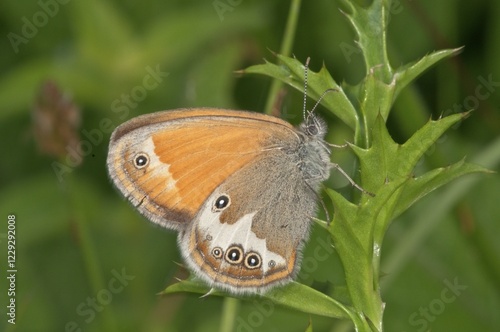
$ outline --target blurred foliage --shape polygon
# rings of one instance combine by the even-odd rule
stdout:
[[[156,294],[176,279],[188,276],[175,262],[180,262],[174,233],[164,231],[143,220],[113,189],[106,175],[105,162],[110,129],[136,115],[180,107],[211,106],[259,111],[264,107],[270,80],[255,76],[236,77],[233,71],[274,59],[270,51],[279,51],[289,5],[289,1],[122,1],[114,0],[64,1],[48,0],[23,2],[7,0],[0,3],[0,72],[0,148],[4,161],[0,165],[1,256],[0,303],[7,304],[5,271],[7,214],[16,214],[17,240],[16,326],[7,323],[3,314],[0,329],[8,331],[78,331],[143,331],[219,331],[225,306],[223,298],[182,295],[162,297]],[[500,242],[496,239],[500,232],[499,175],[469,176],[429,195],[402,216],[389,228],[382,257],[382,297],[386,303],[385,323],[386,331],[496,331],[500,325]],[[420,162],[416,173],[459,161],[461,157],[499,171],[500,88],[500,2],[494,0],[466,1],[395,0],[388,35],[389,58],[394,66],[418,59],[433,50],[465,46],[463,53],[436,66],[401,93],[387,123],[395,141],[402,143],[430,118],[476,108],[468,119],[449,131]],[[302,62],[310,55],[312,70],[318,71],[323,61],[336,81],[354,84],[364,75],[363,60],[354,41],[354,34],[333,0],[302,3],[293,53]],[[54,82],[68,103],[53,103],[49,105],[68,105],[61,114],[76,107],[81,111],[78,134],[83,151],[81,164],[72,166],[67,154],[45,154],[36,129],[43,125],[34,112],[42,86],[47,81]],[[303,314],[257,301],[239,302],[234,324],[237,331],[305,331],[308,327],[316,331],[349,331],[345,322]],[[307,248],[299,280],[327,293],[343,294],[339,259],[334,255],[314,266],[310,260],[326,235],[317,227]],[[301,94],[289,89],[282,101],[283,118],[295,123],[301,121]],[[338,143],[352,138],[353,132],[334,117],[329,117],[329,141]],[[352,172],[353,155],[339,150],[332,158]],[[452,300],[446,290],[455,281],[464,286]],[[329,186],[339,188],[347,184],[333,175]],[[54,165],[67,165],[62,171],[54,172]],[[162,73],[151,80],[153,71]]]

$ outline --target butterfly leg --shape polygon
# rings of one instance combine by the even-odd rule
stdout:
[[[353,186],[363,193],[373,197],[375,196],[374,194],[369,192],[365,190],[354,181],[339,165],[335,163],[331,163],[331,166],[337,169],[351,184]]]

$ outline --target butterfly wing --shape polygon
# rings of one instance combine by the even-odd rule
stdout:
[[[306,181],[300,167],[303,162],[303,136],[287,122],[273,117],[256,113],[215,109],[191,109],[161,112],[138,117],[118,127],[112,135],[108,160],[109,174],[120,191],[150,220],[165,227],[181,231],[178,238],[182,255],[195,273],[211,285],[234,292],[256,292],[290,280],[297,273],[301,247],[308,235],[310,219],[314,215],[317,195]]]
[[[218,185],[236,171],[249,163],[265,149],[271,149],[282,140],[289,140],[294,134],[292,125],[276,118],[256,113],[211,109],[182,109],[153,113],[137,117],[119,126],[114,132],[111,137],[107,163],[110,176],[116,186],[142,214],[152,221],[169,229],[181,229],[193,219],[203,203]]]

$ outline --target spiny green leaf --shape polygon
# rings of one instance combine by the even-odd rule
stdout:
[[[296,282],[292,282],[286,286],[273,289],[267,293],[263,295],[263,297],[273,301],[274,303],[306,313],[335,318],[348,318],[350,315],[350,309],[339,302],[316,290],[305,285]]]
[[[396,154],[399,148],[398,144],[394,142],[387,130],[382,116],[379,116],[371,129],[372,134],[372,146],[368,149],[363,149],[357,146],[353,145],[350,146],[354,153],[358,156],[360,163],[362,184],[365,189],[371,192],[376,193],[388,180],[393,178],[392,172],[392,165],[395,161]]]
[[[366,69],[367,76],[373,73],[378,80],[388,83],[391,81],[392,74],[392,70],[389,63],[386,48],[386,34],[391,0],[374,1],[367,7],[363,7],[359,5],[354,1],[342,0],[341,3],[348,8],[344,13],[351,23],[355,30],[358,37],[358,43],[363,53]]]
[[[264,64],[260,64],[251,66],[245,69],[239,71],[236,73],[247,74],[260,74],[268,76],[273,78],[278,79],[291,86],[298,90],[303,89],[304,84],[303,77],[298,77],[294,76],[292,70],[288,67],[284,65],[278,65],[271,63],[266,60]]]
[[[369,73],[363,82],[360,91],[360,104],[361,112],[363,116],[364,126],[363,125],[364,132],[359,134],[366,139],[361,146],[367,147],[371,145],[371,139],[370,130],[374,125],[378,116],[382,117],[384,124],[386,121],[394,101],[394,94],[395,88],[394,84],[387,84],[378,79],[373,73]]]
[[[373,226],[370,221],[374,219],[373,216],[365,219],[362,212],[369,214],[374,212],[370,209],[365,209],[365,205],[356,206],[340,198],[339,194],[332,190],[327,189],[327,193],[334,203],[335,211],[334,218],[330,226],[330,232],[335,247],[341,259],[344,269],[349,293],[354,307],[360,316],[367,317],[374,321],[380,321],[381,305],[378,295],[378,289],[374,288],[374,276],[371,263],[373,251],[371,236]],[[356,317],[351,316],[351,319],[356,322]]]
[[[421,128],[404,143],[401,147],[397,161],[391,166],[393,166],[391,170],[394,174],[399,174],[402,176],[409,175],[412,171],[418,161],[424,154],[439,138],[450,127],[468,116],[470,112],[465,113],[454,114],[435,121],[430,121]]]
[[[350,21],[355,30],[358,37],[357,43],[362,51],[365,62],[366,78],[351,90],[357,92],[356,98],[359,103],[359,107],[358,114],[361,114],[361,122],[356,126],[355,139],[355,144],[365,148],[371,145],[370,129],[373,125],[378,114],[382,114],[385,121],[393,104],[395,87],[394,88],[392,69],[388,59],[386,47],[386,34],[390,4],[391,0],[372,1],[368,7],[363,7],[359,5],[354,1],[342,0],[341,3],[346,7],[346,11],[343,12]]]
[[[268,300],[274,304],[297,310],[305,313],[334,318],[349,318],[351,313],[349,308],[339,302],[316,290],[305,285],[296,282],[292,282],[286,286],[275,288],[262,295],[252,295],[238,296],[237,298],[244,300],[263,301]],[[200,294],[208,294],[216,296],[235,296],[222,291],[212,291],[204,284],[195,280],[184,280],[170,286],[160,293],[162,295],[172,294],[182,292],[188,292]]]
[[[448,183],[457,178],[467,174],[483,172],[481,173],[490,173],[491,171],[481,166],[469,163],[466,163],[462,160],[447,167],[439,168],[428,172],[421,176],[411,179],[405,184],[404,189],[401,194],[392,218],[395,218],[406,210],[417,201],[434,190]]]
[[[307,94],[314,100],[318,100],[323,93],[329,89],[334,89],[338,91],[325,94],[320,103],[355,131],[358,121],[358,117],[355,109],[341,87],[335,81],[324,66],[316,73],[309,69],[308,74],[308,85]],[[239,73],[252,74],[261,74],[278,79],[301,92],[304,90],[304,64],[296,59],[283,56],[277,55],[281,65],[277,65],[267,62],[264,64],[252,66],[241,71]]]
[[[371,244],[380,248],[382,244],[382,240],[389,223],[391,220],[395,206],[401,191],[408,179],[403,177],[401,177],[385,183],[378,191],[375,197],[368,199],[359,214],[360,221],[368,220],[372,220],[370,232],[370,236]]]
[[[442,190],[439,196],[439,200],[432,209],[423,209],[416,219],[413,227],[402,235],[401,240],[403,244],[398,251],[389,252],[384,261],[384,271],[392,271],[382,280],[386,286],[392,284],[395,276],[399,275],[401,270],[405,265],[405,261],[411,260],[414,254],[423,243],[425,238],[433,231],[438,224],[444,220],[447,213],[452,210],[463,197],[479,182],[479,178],[469,176],[453,183]],[[473,158],[473,162],[491,168],[496,168],[500,163],[500,138],[497,138],[495,141],[480,151],[478,155]]]
[[[408,64],[397,69],[394,75],[393,79],[395,83],[396,89],[394,96],[395,99],[399,94],[405,87],[419,76],[428,69],[439,61],[445,58],[456,55],[462,51],[463,47],[451,49],[437,51],[425,56],[421,59],[419,61]]]
[[[338,237],[344,237],[346,242],[350,242],[352,246],[356,246],[361,251],[365,251],[361,241],[358,237],[359,233],[359,229],[355,229],[354,222],[356,220],[358,211],[358,206],[355,205],[346,200],[342,195],[330,189],[326,189],[326,192],[332,201],[333,202],[335,214],[330,226],[330,232],[334,240],[338,239]]]
[[[366,200],[367,207],[357,212],[364,215],[363,220],[372,220],[373,228],[368,230],[364,230],[364,234],[369,231],[369,237],[364,240],[373,239],[374,243],[381,245],[386,230],[394,215],[399,215],[414,202],[439,186],[444,184],[461,175],[473,172],[472,168],[453,168],[448,172],[442,172],[440,177],[432,178],[431,175],[440,173],[432,173],[419,179],[413,179],[412,172],[417,162],[422,156],[437,140],[447,129],[469,114],[463,113],[446,117],[436,121],[430,121],[420,129],[406,142],[402,145],[395,143],[388,132],[383,119],[379,115],[372,130],[373,145],[368,149],[362,149],[355,146],[351,147],[360,160],[362,183],[365,189],[376,193],[376,198]],[[404,198],[398,197],[405,191],[407,186],[411,187]],[[445,174],[450,175],[449,179]]]
[[[368,149],[362,149],[353,145],[350,146],[360,160],[362,183],[366,190],[374,192],[386,182],[394,180],[401,177],[405,178],[409,178],[417,162],[423,155],[438,139],[446,130],[459,121],[467,116],[470,113],[462,113],[453,115],[434,121],[430,121],[416,132],[415,134],[402,145],[395,143],[388,132],[383,120],[380,115],[375,122],[372,132],[372,146]]]

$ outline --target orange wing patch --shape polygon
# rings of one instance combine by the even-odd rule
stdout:
[[[155,201],[160,205],[182,210],[199,209],[211,192],[233,173],[259,156],[266,148],[266,133],[252,126],[236,126],[222,123],[212,120],[194,121],[188,125],[172,130],[166,130],[152,136],[155,147],[155,151],[161,162],[170,165],[169,171],[175,181],[177,194],[175,198],[167,192],[156,197]]]

